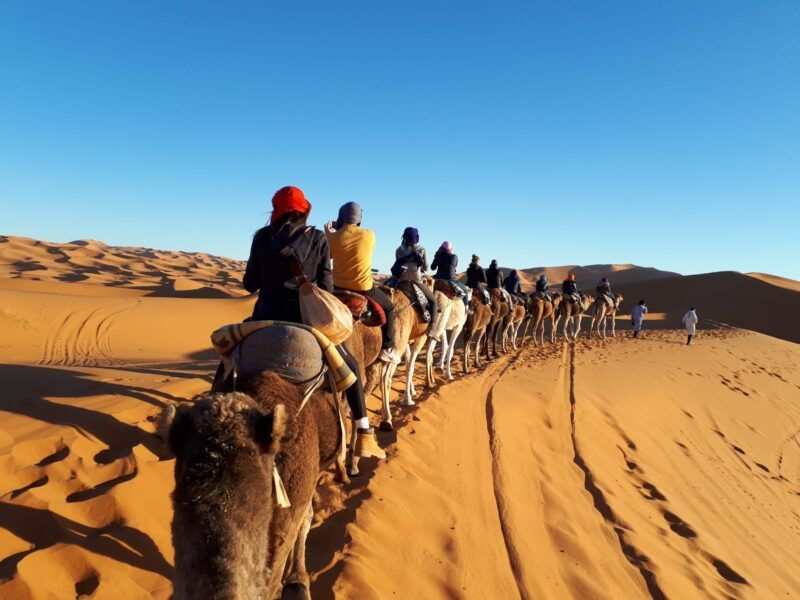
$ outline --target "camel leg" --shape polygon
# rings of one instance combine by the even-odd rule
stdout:
[[[615,328],[615,320],[616,314],[615,312],[611,314],[611,325],[612,337],[616,337]]]
[[[289,573],[282,589],[281,600],[311,600],[310,591],[310,582],[306,567],[306,544],[313,517],[312,503],[310,500],[303,516],[303,520],[298,531],[294,546]]]
[[[430,340],[428,351],[426,357],[426,387],[431,388],[435,386],[436,382],[434,372],[434,363],[433,350],[435,346],[434,340]]]
[[[415,373],[416,361],[427,339],[425,335],[412,342],[411,357],[407,370],[406,387],[403,402],[404,406],[411,406],[415,404],[412,398],[416,395],[416,391],[413,379],[414,373]]]
[[[464,346],[463,369],[465,374],[469,373],[470,350],[471,342],[471,337],[466,337],[465,335]]]
[[[476,343],[476,348],[480,346],[487,334],[487,330],[485,327],[480,333],[478,339]],[[475,368],[479,368],[482,366],[480,362],[480,354],[476,349],[474,364]],[[488,347],[488,339],[486,339],[486,343]],[[488,357],[488,350],[487,355]]]
[[[379,427],[381,431],[392,431],[393,429],[389,402],[390,398],[392,377],[397,365],[390,363],[386,363],[382,365],[381,374],[382,398],[383,403],[382,412],[382,419]]]
[[[458,337],[463,329],[463,319],[461,324],[455,326],[450,335],[450,341],[449,341],[445,363],[444,373],[445,377],[448,381],[452,381],[454,378],[451,371],[451,365],[454,354],[455,346],[455,341]]]
[[[445,328],[442,332],[442,339],[440,351],[440,356],[437,367],[444,372],[445,366],[446,355],[449,348],[448,333]]]
[[[583,316],[581,314],[577,315],[576,314],[575,330],[574,339],[577,340],[579,334],[581,329],[581,325]]]
[[[360,457],[355,454],[356,434],[356,428],[354,422],[351,428],[351,433],[349,445],[350,455],[348,474],[351,476],[357,476],[361,473],[358,466]]]

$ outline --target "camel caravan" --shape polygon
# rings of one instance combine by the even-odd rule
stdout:
[[[275,193],[270,223],[255,233],[243,281],[246,290],[259,295],[252,315],[244,321],[215,330],[210,338],[221,359],[210,392],[185,405],[169,406],[162,412],[159,431],[176,458],[172,532],[175,555],[174,598],[310,599],[310,582],[305,566],[305,546],[313,515],[312,498],[321,473],[332,467],[340,483],[358,475],[361,458],[386,458],[366,412],[366,397],[380,386],[382,408],[377,430],[392,431],[391,383],[402,362],[406,362],[402,406],[415,405],[415,369],[418,357],[424,355],[426,387],[435,387],[437,368],[445,380],[453,380],[452,363],[459,337],[463,344],[461,360],[464,373],[523,345],[529,328],[535,345],[544,344],[545,321],[550,320],[550,342],[556,342],[560,320],[565,340],[577,339],[583,317],[592,313],[591,330],[605,338],[607,320],[611,319],[611,336],[615,335],[614,319],[623,297],[612,294],[607,281],[601,282],[596,299],[579,292],[572,273],[559,292],[550,293],[546,275],[541,276],[530,294],[523,293],[516,270],[504,277],[495,260],[485,271],[474,254],[464,283],[456,278],[458,259],[449,243],[444,241],[430,263],[415,228],[405,228],[389,281],[376,283],[371,272],[375,233],[361,227],[362,209],[355,203],[346,203],[322,232],[306,224],[312,207],[300,189],[288,186]]]

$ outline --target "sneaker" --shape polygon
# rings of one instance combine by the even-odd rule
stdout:
[[[386,348],[381,351],[381,353],[378,359],[384,362],[388,362],[396,364],[400,364],[400,358],[397,354],[393,348]]]
[[[365,458],[374,457],[382,460],[386,458],[386,452],[379,447],[372,427],[366,429],[358,428],[355,443],[354,454],[361,458]]]

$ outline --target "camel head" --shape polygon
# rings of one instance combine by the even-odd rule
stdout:
[[[433,277],[428,275],[424,275],[423,277],[422,275],[422,282],[426,287],[432,291],[434,290],[435,281]]]
[[[244,393],[208,394],[191,405],[164,408],[159,428],[176,458],[172,532],[175,551],[175,598],[248,598],[253,591],[265,591],[268,577],[268,550],[269,529],[275,508],[273,500],[273,464],[287,424],[287,412],[283,404],[277,404],[269,411],[264,410]]]
[[[617,293],[616,296],[616,308],[619,308],[621,305],[623,301],[623,296],[621,293]]]

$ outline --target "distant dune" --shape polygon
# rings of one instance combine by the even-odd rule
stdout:
[[[701,319],[710,319],[795,342],[800,342],[800,291],[789,284],[800,286],[799,282],[767,275],[756,277],[735,272],[712,273],[638,282],[615,286],[625,297],[623,308],[626,313],[639,299],[645,299],[651,311],[669,313],[679,316],[691,306],[695,307]],[[771,278],[787,283],[776,285],[770,282]]]
[[[60,244],[13,236],[0,236],[0,279],[39,281],[59,283],[78,283],[94,286],[104,286],[138,291],[143,295],[167,297],[220,298],[247,295],[240,284],[245,262],[206,254],[131,247],[114,247],[95,240],[81,240]]]

